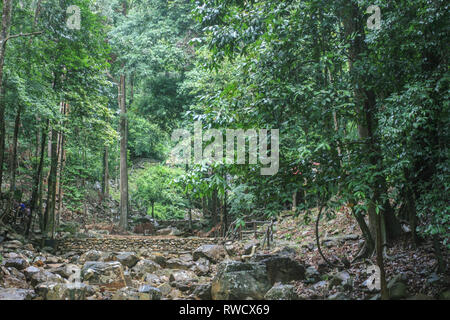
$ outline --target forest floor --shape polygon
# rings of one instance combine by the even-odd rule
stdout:
[[[217,273],[218,263],[224,259],[243,261],[246,254],[253,244],[261,244],[261,239],[248,239],[234,242],[215,239],[168,235],[146,236],[129,233],[125,235],[105,233],[114,226],[106,221],[85,226],[86,237],[78,239],[68,237],[66,241],[79,241],[81,245],[76,252],[69,250],[52,254],[36,249],[30,244],[21,244],[17,242],[0,244],[0,253],[4,258],[0,266],[0,300],[3,295],[15,297],[23,293],[22,289],[30,290],[33,299],[46,299],[52,289],[47,282],[41,283],[54,273],[66,276],[64,267],[71,266],[81,269],[87,258],[96,261],[116,261],[121,253],[127,251],[132,258],[144,262],[128,269],[125,261],[124,270],[127,280],[127,287],[117,293],[101,290],[93,290],[90,299],[108,300],[113,299],[139,299],[139,291],[148,284],[156,286],[164,292],[162,299],[200,299],[196,294],[209,285]],[[330,267],[320,255],[316,244],[314,219],[318,211],[313,209],[309,216],[301,215],[296,217],[290,212],[282,212],[281,217],[274,227],[274,238],[270,248],[258,249],[254,255],[277,254],[287,247],[294,250],[295,254],[293,258],[306,269],[306,279],[291,282],[299,299],[361,300],[379,299],[379,291],[369,289],[367,282],[371,275],[369,268],[375,266],[375,257],[344,267],[340,261],[352,261],[362,247],[363,241],[359,227],[346,208],[319,223],[319,237],[323,253],[328,260],[341,265],[340,267]],[[417,248],[413,248],[407,234],[387,248],[385,263],[386,274],[390,289],[395,299],[437,299],[448,298],[450,287],[450,274],[437,274],[437,262],[432,243],[424,240]],[[233,251],[232,255],[220,259],[213,263],[194,261],[194,252],[203,245],[221,243]],[[447,267],[450,261],[449,251],[443,248],[443,254]],[[147,260],[157,261],[163,267],[153,271],[154,263]],[[30,271],[39,272],[40,276],[33,278]],[[181,277],[181,281],[173,281],[174,277]],[[145,268],[149,268],[151,275],[146,274]],[[38,268],[31,271],[26,266]]]
[[[418,298],[438,298],[439,294],[450,288],[450,274],[436,274],[438,263],[434,253],[434,248],[431,241],[424,241],[415,249],[406,235],[388,247],[385,260],[386,280],[393,283],[400,278],[404,282],[407,296]],[[323,220],[319,226],[319,231],[322,251],[327,259],[335,263],[345,258],[350,262],[357,255],[363,243],[361,232],[354,218],[352,218],[344,208],[343,212],[337,212],[336,216],[327,221]],[[315,231],[315,221],[305,224],[303,216],[287,218],[280,222],[274,236],[276,242],[297,247],[299,253],[298,260],[318,270],[324,280],[329,280],[331,275],[343,271],[344,267],[336,268],[330,267],[319,254],[316,244]],[[369,267],[376,264],[375,256],[370,259],[353,264],[343,272],[348,272],[352,280],[352,285],[344,292],[339,291],[343,288],[325,286],[324,282],[309,284],[299,280],[296,284],[299,295],[307,299],[317,299],[329,297],[340,292],[341,296],[350,299],[365,299],[376,298],[380,296],[367,288],[365,281],[370,277]],[[443,249],[444,259],[448,267],[450,260],[450,255],[448,250]],[[312,216],[316,217],[317,210]]]

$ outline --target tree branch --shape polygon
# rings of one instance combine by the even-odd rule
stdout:
[[[8,36],[4,41],[4,43],[5,43],[9,40],[14,38],[30,36],[38,35],[43,33],[45,31],[37,31],[39,32],[25,33],[26,34],[20,33],[21,34],[12,35]]]

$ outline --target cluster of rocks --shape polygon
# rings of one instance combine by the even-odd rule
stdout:
[[[132,251],[136,252],[141,250],[170,253],[187,252],[191,252],[193,248],[197,248],[204,244],[217,244],[219,240],[211,238],[198,238],[194,237],[186,238],[143,238],[118,237],[108,238],[104,237],[102,238],[88,238],[84,239],[74,238],[60,240],[58,243],[58,254],[64,254],[70,252],[76,252],[81,253],[90,250],[95,250],[116,252],[125,251]]]
[[[192,254],[170,255],[157,254],[149,250],[141,249],[137,252],[110,252],[90,250],[80,255],[76,252],[69,252],[61,256],[55,256],[49,253],[35,251],[32,245],[23,245],[18,241],[13,241],[2,244],[1,252],[3,259],[0,269],[0,299],[24,300],[28,299],[39,300],[82,300],[86,299],[139,300],[174,299],[189,298],[210,299],[210,283],[212,272],[216,271],[213,264],[223,258],[225,250],[223,246],[207,245],[201,247]]]
[[[16,240],[0,243],[0,300],[173,300],[177,299],[216,300],[247,300],[251,299],[284,300],[296,300],[310,298],[302,296],[297,291],[296,282],[300,281],[316,290],[335,294],[322,296],[331,300],[344,300],[350,298],[349,294],[354,288],[354,279],[347,271],[322,274],[314,267],[306,265],[298,260],[296,250],[288,247],[276,249],[270,253],[256,253],[252,249],[256,244],[245,246],[230,243],[225,245],[210,243],[204,244],[210,240],[193,238],[181,239],[101,239],[71,240],[72,250],[56,255],[43,251],[36,251],[31,244],[25,244]],[[405,278],[395,276],[388,285],[392,299],[416,298],[424,299],[427,297],[409,297]],[[449,293],[444,291],[443,298],[448,297]],[[375,300],[378,292],[373,292]]]

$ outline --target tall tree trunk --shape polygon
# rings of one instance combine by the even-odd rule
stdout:
[[[10,34],[11,23],[12,9],[12,0],[3,0],[2,17],[2,26],[0,34],[0,100],[1,98],[0,105],[0,195],[3,177],[4,152],[5,142],[5,122],[4,118],[5,106],[5,88],[6,82],[3,81],[3,74],[5,57],[7,40]]]
[[[10,190],[9,197],[10,195],[8,207],[6,211],[6,216],[13,207],[13,203],[15,198],[16,181],[17,159],[17,148],[20,125],[21,112],[23,108],[21,104],[19,104],[15,120],[14,131],[12,143],[11,147],[10,164]]]
[[[127,230],[128,226],[128,177],[127,154],[128,141],[127,132],[128,134],[127,125],[127,119],[126,96],[126,76],[121,74],[119,85],[119,91],[118,98],[119,96],[120,118],[120,185],[120,205],[121,213],[119,226],[124,230]]]
[[[372,89],[365,89],[364,82],[361,75],[353,71],[353,63],[359,60],[361,54],[368,50],[365,43],[364,22],[364,17],[360,14],[362,12],[355,1],[349,1],[344,8],[344,25],[346,36],[354,35],[354,39],[350,45],[349,52],[349,68],[351,76],[353,80],[355,101],[357,106],[358,122],[358,129],[360,138],[366,147],[365,152],[368,156],[367,162],[372,166],[376,167],[378,172],[382,169],[381,154],[375,133],[377,126],[377,122],[374,116],[376,109],[376,97]],[[382,298],[387,299],[387,293],[385,273],[383,259],[383,252],[382,225],[384,209],[376,210],[376,206],[381,204],[381,198],[382,186],[385,185],[385,178],[378,175],[372,185],[373,197],[369,202],[368,208],[369,222],[369,227],[372,236],[375,240],[377,255],[377,263],[380,271]]]
[[[152,209],[151,213],[153,221],[155,219],[154,208],[154,202],[152,202],[151,205]]]
[[[103,176],[102,187],[103,199],[108,199],[109,197],[109,162],[108,164],[109,158],[109,150],[108,146],[105,146],[104,150],[103,161]]]
[[[36,209],[39,196],[39,187],[41,183],[42,172],[45,153],[45,148],[46,142],[47,132],[49,125],[49,120],[47,120],[46,127],[45,129],[42,129],[42,134],[40,152],[40,157],[38,166],[35,174],[32,194],[30,202],[30,219],[28,223],[26,235],[29,236],[32,223],[33,219],[33,215]],[[40,217],[40,211],[39,214]]]
[[[5,99],[6,93],[6,85],[7,81],[5,76],[3,85],[1,85],[0,90],[0,145],[0,197],[1,195],[1,191],[3,180],[3,169],[5,149],[5,138],[6,132],[4,115],[5,113],[5,107],[6,103]]]
[[[380,269],[380,273],[381,295],[381,299],[384,300],[388,300],[389,298],[389,293],[387,287],[385,271],[383,257],[383,253],[382,232],[383,210],[379,210],[381,211],[377,214],[376,228],[377,236],[376,244],[377,260],[377,264]]]
[[[57,168],[58,164],[57,149],[57,134],[56,130],[52,127],[51,134],[51,161],[49,177],[48,184],[47,201],[44,216],[44,227],[45,237],[49,238],[54,236],[53,232],[54,226],[55,207],[56,195],[56,188]]]
[[[227,233],[228,229],[228,219],[227,202],[227,193],[225,189],[224,194],[223,211],[223,237],[225,237]]]
[[[62,212],[63,197],[62,176],[64,167],[65,159],[64,145],[65,143],[65,137],[63,132],[60,132],[58,136],[58,166],[57,185],[58,205],[57,216],[57,220],[55,228],[60,225],[60,220]],[[66,104],[64,103],[62,111],[64,118],[66,114]],[[62,124],[64,127],[64,122]]]

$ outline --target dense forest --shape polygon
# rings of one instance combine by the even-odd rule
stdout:
[[[185,222],[169,235],[235,241],[252,221],[255,238],[260,231],[264,241],[261,250],[273,239],[273,226],[285,243],[292,241],[295,227],[312,233],[312,254],[330,270],[342,270],[369,260],[379,269],[378,299],[392,298],[390,258],[399,247],[415,256],[430,251],[431,273],[440,279],[434,297],[449,295],[448,265],[450,244],[449,83],[450,4],[443,0],[386,1],[372,0],[66,0],[2,0],[0,44],[0,227],[4,232],[0,244],[17,240],[48,252],[55,242],[79,237],[102,225],[107,236],[164,235],[154,229],[168,221]],[[357,247],[341,252],[322,244],[339,220],[361,239]],[[220,270],[212,285],[213,299],[244,298],[248,297],[219,291]],[[0,253],[0,264],[16,258],[6,247]],[[255,242],[243,259],[257,255]],[[292,221],[289,237],[281,228]]]

